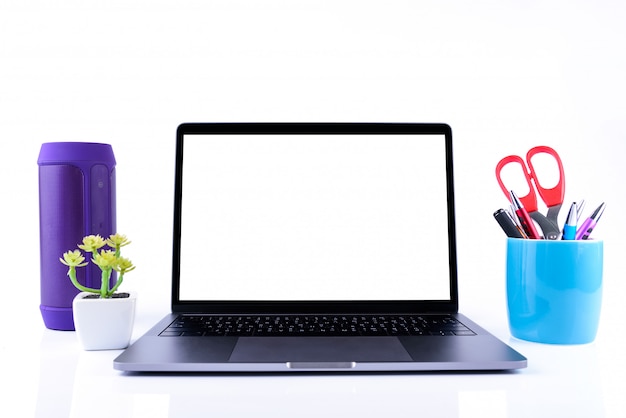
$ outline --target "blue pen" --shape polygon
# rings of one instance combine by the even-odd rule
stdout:
[[[577,216],[578,212],[576,202],[573,202],[568,213],[563,230],[562,239],[565,240],[575,240],[576,236],[577,222]]]

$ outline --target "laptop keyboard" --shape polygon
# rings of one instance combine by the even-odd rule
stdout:
[[[203,315],[181,315],[163,331],[159,335],[165,337],[188,336],[401,336],[405,335],[418,336],[436,335],[441,336],[472,336],[474,332],[450,315],[383,316],[353,315],[332,315],[328,316],[306,315],[282,316],[225,316]]]

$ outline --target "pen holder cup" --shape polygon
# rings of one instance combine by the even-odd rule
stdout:
[[[603,265],[603,240],[541,240],[509,238],[507,242],[506,283],[509,326],[513,336],[520,339],[535,342],[551,344],[584,344],[594,341],[597,332],[601,308]]]

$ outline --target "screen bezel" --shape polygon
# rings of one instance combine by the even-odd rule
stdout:
[[[172,312],[225,313],[251,314],[278,313],[284,314],[295,313],[349,313],[378,314],[425,312],[458,312],[458,302],[457,265],[452,150],[452,130],[447,124],[401,123],[183,123],[177,129],[176,146],[172,273]],[[449,279],[450,299],[444,300],[338,301],[227,301],[180,300],[181,220],[183,196],[183,185],[184,141],[186,135],[328,135],[326,134],[343,135],[445,135],[446,177],[448,208],[448,255],[450,275]]]

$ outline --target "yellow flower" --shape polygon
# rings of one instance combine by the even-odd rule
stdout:
[[[106,244],[110,247],[113,248],[118,249],[131,243],[127,238],[125,235],[122,235],[117,233],[113,235],[110,235],[109,239],[106,240]]]
[[[99,235],[90,235],[83,238],[83,244],[77,246],[86,252],[97,254],[97,250],[104,246],[106,243],[104,239]]]
[[[99,253],[94,253],[94,258],[91,260],[103,270],[114,268],[117,264],[117,258],[114,251],[108,250],[103,250]]]
[[[132,263],[132,261],[126,258],[122,257],[119,257],[117,261],[117,265],[113,268],[122,275],[135,269],[135,267]]]
[[[63,254],[63,258],[59,260],[65,265],[71,267],[82,267],[87,265],[89,263],[84,263],[85,259],[82,255],[78,249],[73,251],[68,251]]]

